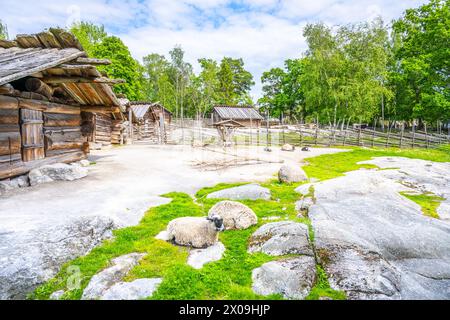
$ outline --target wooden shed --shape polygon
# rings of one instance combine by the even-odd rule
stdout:
[[[122,117],[119,101],[110,86],[124,81],[108,79],[97,70],[96,65],[109,64],[108,60],[89,59],[77,39],[71,34],[61,29],[51,29],[34,35],[18,35],[15,41],[0,40],[0,179],[11,177],[26,173],[32,169],[47,164],[62,162],[67,163],[83,159],[89,151],[89,143],[94,135],[101,136],[95,128],[105,127],[105,141],[111,141],[109,123],[116,117]]]
[[[254,107],[250,106],[239,106],[219,105],[215,105],[213,109],[211,116],[213,125],[224,121],[231,120],[239,123],[243,127],[260,127],[263,119],[264,119]]]
[[[159,103],[155,103],[140,101],[130,102],[128,114],[129,114],[129,120],[132,124],[132,137],[133,141],[143,141],[151,143],[160,144],[167,143],[172,117],[172,113]]]

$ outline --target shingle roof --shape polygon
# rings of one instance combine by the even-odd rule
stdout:
[[[70,33],[61,29],[52,29],[40,33],[29,35],[18,35],[14,41],[0,40],[0,86],[41,72],[46,77],[55,79],[59,77],[66,77],[83,78],[90,81],[74,81],[70,83],[63,83],[57,84],[66,91],[77,104],[99,106],[103,105],[110,106],[121,106],[110,85],[113,81],[102,76],[94,65],[84,64],[77,64],[78,59],[84,59],[86,54],[76,37]],[[51,80],[42,80],[46,82]]]
[[[250,106],[232,106],[218,105],[213,108],[215,112],[217,112],[221,119],[248,120],[263,120],[263,118],[255,108]]]
[[[132,102],[130,107],[133,113],[134,117],[137,117],[135,118],[140,119],[144,117],[144,116],[148,111],[151,107],[151,104],[134,104]]]

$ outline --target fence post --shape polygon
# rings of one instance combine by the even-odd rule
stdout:
[[[317,143],[318,141],[317,142],[318,138],[318,123],[316,124],[315,139],[315,144],[317,147]]]
[[[404,122],[402,122],[401,137],[400,135],[399,147],[401,150],[402,146],[404,133]]]
[[[425,122],[424,124],[426,139],[426,147],[428,150],[429,146],[429,139],[427,131],[427,125]]]
[[[375,133],[376,129],[377,119],[375,117],[374,121],[374,125],[372,135],[372,149],[374,146]]]
[[[300,135],[300,146],[301,146],[303,142],[302,131],[302,127],[301,123],[299,127]]]
[[[414,150],[415,144],[415,120],[413,120],[413,124],[412,128],[413,132],[412,133],[412,147]]]
[[[359,126],[358,135],[358,139],[357,137],[358,141],[358,146],[361,146],[361,123]]]
[[[389,141],[391,129],[390,120],[388,123],[388,129],[386,141],[386,148],[390,147],[389,146]]]

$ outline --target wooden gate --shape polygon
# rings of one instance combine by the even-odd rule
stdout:
[[[25,109],[21,109],[21,121],[22,143],[22,160],[26,162],[45,158],[44,144],[43,121],[43,115],[42,111],[33,110]]]

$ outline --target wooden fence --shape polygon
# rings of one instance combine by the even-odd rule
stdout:
[[[264,127],[250,129],[250,128],[237,129],[234,134],[233,139],[234,144],[239,145],[282,145],[287,143],[297,146],[351,146],[382,147],[387,148],[391,147],[406,148],[437,148],[442,145],[450,143],[450,135],[440,134],[436,132],[412,131],[402,129],[398,130],[391,129],[383,131],[379,129],[368,128],[364,129],[344,128],[335,128],[328,126],[302,125],[297,125],[293,126],[280,126],[270,128],[268,132]],[[172,127],[183,130],[183,141],[177,139],[180,144],[185,143],[189,144],[200,140],[220,144],[220,140],[215,129],[200,121],[184,120],[182,127],[178,123]]]

